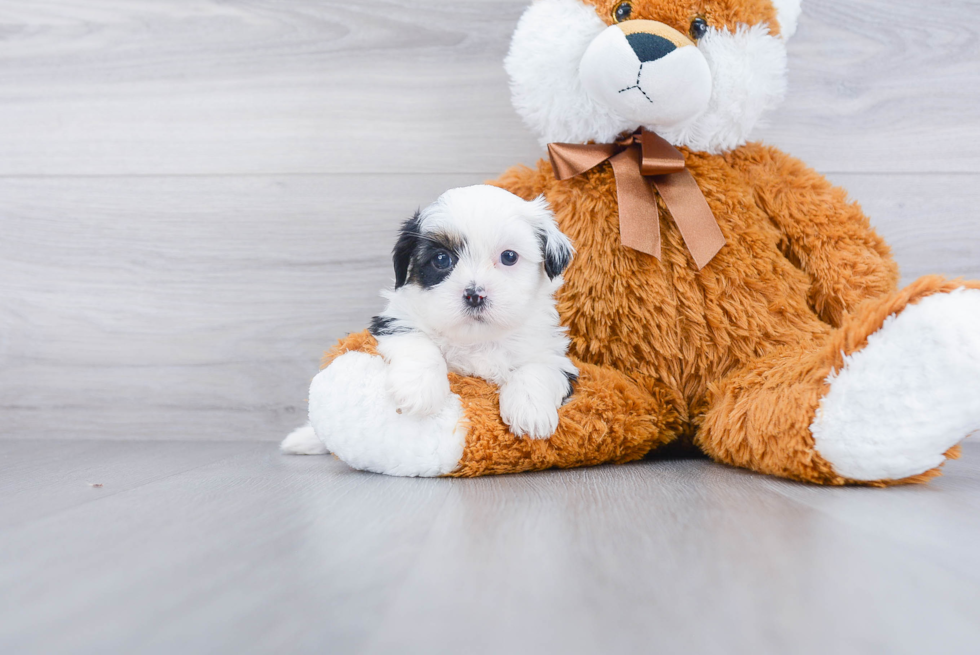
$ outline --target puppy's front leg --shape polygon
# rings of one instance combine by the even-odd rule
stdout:
[[[577,375],[577,369],[567,359],[562,367],[538,363],[527,364],[516,369],[500,389],[499,399],[501,418],[510,428],[511,432],[517,436],[527,436],[537,439],[550,438],[557,428],[559,419],[557,410],[571,393],[572,385]]]
[[[444,407],[450,392],[447,364],[440,350],[427,336],[416,331],[377,337],[379,352],[387,362],[387,391],[400,411],[420,416],[429,416],[439,413]]]

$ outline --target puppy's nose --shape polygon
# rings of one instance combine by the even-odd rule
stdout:
[[[486,301],[486,295],[480,290],[469,286],[464,292],[464,300],[469,307],[474,308],[479,308],[484,306]]]

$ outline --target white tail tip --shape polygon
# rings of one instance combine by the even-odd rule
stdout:
[[[323,443],[317,436],[311,425],[307,424],[293,431],[284,439],[280,445],[280,449],[283,454],[290,455],[325,455],[329,452]]]

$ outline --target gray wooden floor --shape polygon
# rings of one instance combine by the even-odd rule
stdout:
[[[389,247],[398,221],[449,187],[480,182],[516,163],[533,163],[542,152],[511,109],[501,62],[524,0],[384,0],[367,4],[322,0],[3,0],[0,4],[0,653],[444,652],[885,653],[976,652],[980,637],[980,442],[929,487],[885,490],[814,489],[691,460],[481,480],[400,480],[356,473],[331,458],[281,458],[273,443],[303,419],[307,386],[322,350],[343,333],[361,329],[382,304],[377,291],[390,281]],[[976,0],[806,0],[799,32],[790,45],[791,95],[757,136],[788,150],[850,190],[894,248],[906,281],[929,272],[980,278],[980,4]]]
[[[980,633],[980,444],[968,443],[965,457],[931,486],[885,490],[821,489],[775,480],[699,461],[643,462],[624,466],[473,480],[395,479],[352,471],[332,458],[281,458],[272,444],[237,442],[49,442],[0,440],[0,652],[7,653],[771,653],[976,653]]]

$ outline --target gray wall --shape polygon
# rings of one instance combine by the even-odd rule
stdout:
[[[484,181],[516,162],[535,162],[541,151],[510,108],[501,61],[525,0],[398,0],[364,3],[318,1],[246,2],[138,0],[5,0],[0,8],[0,438],[207,439],[274,440],[303,419],[306,386],[325,347],[348,331],[360,330],[381,305],[377,291],[390,280],[388,253],[397,222],[448,187]],[[791,48],[790,98],[757,135],[801,157],[852,191],[893,245],[907,280],[928,272],[980,276],[980,4],[972,0],[810,0]]]

